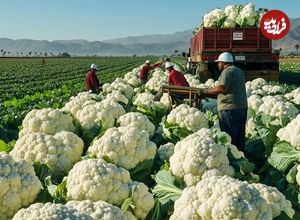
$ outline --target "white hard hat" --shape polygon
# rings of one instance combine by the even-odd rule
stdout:
[[[98,71],[99,70],[97,65],[95,64],[91,64],[91,65],[90,69],[94,69]]]
[[[165,68],[173,67],[173,64],[170,62],[166,62],[165,64]]]
[[[233,63],[233,56],[228,52],[224,52],[220,54],[217,60],[214,61],[216,62],[222,62],[229,63]]]
[[[151,62],[148,60],[146,60],[145,63],[148,64]]]

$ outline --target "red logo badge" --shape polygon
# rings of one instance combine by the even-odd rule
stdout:
[[[260,22],[260,28],[263,34],[269,39],[274,40],[278,40],[286,36],[290,28],[290,22],[288,16],[283,12],[279,10],[271,10],[264,14]]]

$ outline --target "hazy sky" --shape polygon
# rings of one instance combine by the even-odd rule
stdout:
[[[86,39],[92,41],[110,39],[121,37],[134,36],[148,34],[162,34],[173,33],[193,28],[200,25],[203,15],[213,9],[219,7],[223,8],[229,4],[244,4],[250,1],[206,0],[72,0],[2,0],[0,4],[0,38],[5,37],[15,39],[59,40],[68,39]],[[299,1],[293,0],[268,0],[260,1],[256,0],[251,2],[255,4],[257,9],[261,8],[278,9],[283,11],[290,17],[295,18],[300,17]]]

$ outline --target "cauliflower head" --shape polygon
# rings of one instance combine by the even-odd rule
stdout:
[[[14,216],[13,220],[26,220],[30,219],[39,220],[59,220],[72,219],[89,220],[93,220],[93,218],[87,214],[79,211],[75,209],[62,204],[45,203],[35,203],[28,207],[29,208],[24,208],[17,212],[18,213]]]
[[[0,152],[0,209],[1,219],[7,220],[12,218],[17,211],[23,207],[30,205],[35,199],[42,188],[43,188],[41,183],[35,173],[33,166],[29,163],[23,160],[16,161],[8,154]]]
[[[121,127],[128,127],[126,126],[134,127],[138,128],[140,130],[144,130],[148,132],[150,137],[152,137],[154,133],[155,129],[155,127],[152,122],[148,119],[148,117],[141,113],[137,112],[130,112],[123,115],[121,116],[118,121]]]
[[[15,160],[23,159],[29,162],[39,161],[40,163],[48,165],[51,173],[54,175],[58,173],[67,173],[72,167],[76,162],[80,160],[83,149],[83,142],[75,133],[64,131],[62,131],[54,135],[49,135],[42,133],[29,133],[25,135],[18,139],[13,150],[9,153]]]
[[[176,143],[174,150],[174,154],[170,158],[170,169],[174,175],[183,178],[187,186],[195,185],[201,180],[203,175],[210,170],[217,170],[224,175],[234,176],[234,169],[229,164],[229,160],[227,156],[227,149],[225,145],[215,143],[214,134],[210,129],[203,128],[197,132],[188,136],[184,139]]]
[[[95,202],[100,200],[105,201],[114,205],[120,206],[129,195],[130,188],[129,183],[131,182],[130,175],[128,171],[122,168],[120,168],[101,159],[86,159],[88,160],[83,160],[75,164],[73,168],[71,169],[67,178],[66,189],[67,187],[67,196],[68,200],[90,200]]]
[[[44,133],[46,134],[53,135],[61,131],[68,131],[73,132],[75,131],[75,127],[73,124],[73,120],[71,116],[66,113],[61,111],[57,109],[49,108],[44,108],[46,109],[37,110],[35,109],[29,112],[25,117],[22,123],[22,127],[23,127],[19,134],[19,137],[21,137],[27,133],[38,132]]]
[[[111,93],[107,94],[106,99],[107,100],[112,101],[110,102],[115,102],[119,103],[118,102],[122,103],[126,105],[128,104],[128,99],[123,94],[118,91],[114,91]]]
[[[126,169],[130,169],[135,167],[141,162],[145,160],[154,159],[156,151],[156,145],[149,140],[149,135],[147,131],[138,129],[137,127],[119,127],[117,128],[111,128],[107,130],[103,136],[98,139],[94,140],[93,144],[89,147],[88,152],[89,154],[96,155],[96,157],[101,158],[105,156],[109,157],[113,163]]]
[[[177,124],[181,127],[184,127],[194,132],[197,131],[202,128],[208,128],[208,121],[204,114],[199,110],[196,108],[190,107],[186,104],[182,104],[173,109],[167,117],[167,122]]]
[[[112,205],[104,201],[98,201],[94,202],[90,200],[77,201],[73,200],[75,201],[70,201],[66,203],[66,206],[73,208],[79,211],[87,214],[93,218],[95,220],[104,220],[108,219],[115,220],[136,220],[136,218],[129,212],[123,213],[121,209],[119,207],[115,206]]]

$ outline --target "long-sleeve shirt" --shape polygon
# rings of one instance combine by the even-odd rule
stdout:
[[[92,92],[97,93],[95,92],[99,89],[100,85],[99,81],[94,71],[90,70],[86,75],[86,89],[87,91],[92,90]]]
[[[185,86],[189,87],[189,84],[184,76],[181,72],[177,71],[174,68],[169,74],[168,80],[169,78],[169,83],[170,85],[181,86]]]
[[[162,64],[160,63],[156,63],[158,64],[148,65],[144,65],[141,70],[140,73],[140,79],[143,80],[147,80],[148,74],[151,69],[154,69],[160,66]]]

